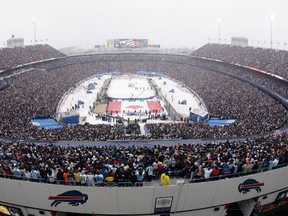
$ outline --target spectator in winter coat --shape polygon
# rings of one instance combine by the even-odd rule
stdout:
[[[168,186],[172,183],[170,183],[170,178],[167,172],[163,172],[160,177],[160,185],[163,186]]]

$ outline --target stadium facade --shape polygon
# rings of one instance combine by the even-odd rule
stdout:
[[[186,184],[179,183],[168,187],[158,186],[130,187],[91,187],[75,186],[55,185],[8,179],[1,179],[1,204],[5,206],[19,208],[24,215],[43,215],[66,215],[67,212],[74,213],[81,215],[181,215],[206,216],[215,215],[219,216],[226,215],[227,210],[232,209],[235,204],[239,205],[243,215],[251,215],[252,212],[259,211],[262,206],[270,205],[275,206],[279,205],[286,197],[288,190],[287,186],[288,170],[287,166],[271,171],[250,175],[207,182]]]

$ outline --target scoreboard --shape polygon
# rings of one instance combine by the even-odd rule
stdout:
[[[115,39],[111,40],[112,39],[108,40],[107,39],[107,43],[108,47],[121,48],[147,48],[148,46],[148,39]]]

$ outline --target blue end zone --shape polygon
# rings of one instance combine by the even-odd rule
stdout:
[[[32,119],[32,124],[38,127],[48,129],[52,129],[63,128],[63,125],[62,125],[55,121],[56,120],[52,118],[50,119]]]
[[[209,124],[211,126],[223,126],[231,124],[235,122],[237,120],[233,119],[227,119],[229,120],[225,119],[216,118],[212,118],[205,124]]]

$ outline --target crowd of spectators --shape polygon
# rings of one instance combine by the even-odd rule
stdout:
[[[0,107],[1,122],[0,127],[0,135],[17,139],[34,140],[47,140],[51,141],[64,140],[87,140],[91,141],[100,140],[143,139],[163,139],[215,138],[248,136],[270,132],[284,125],[287,121],[287,112],[281,104],[259,90],[245,83],[222,74],[194,66],[185,63],[186,57],[151,55],[138,56],[125,54],[115,55],[101,55],[73,57],[41,64],[38,69],[31,70],[6,79],[5,80],[11,87],[1,91],[0,98],[0,103],[6,105]],[[31,124],[31,118],[48,118],[54,116],[59,102],[63,94],[80,81],[95,74],[100,74],[110,71],[118,71],[132,73],[139,71],[147,71],[162,72],[166,75],[175,79],[197,92],[204,101],[210,115],[227,119],[236,119],[235,123],[222,127],[214,127],[201,123],[193,123],[189,122],[162,124],[151,124],[147,125],[150,135],[140,135],[134,133],[127,135],[122,124],[110,125],[75,125],[53,130],[41,129]]]
[[[258,73],[251,70],[246,69],[242,67],[236,67],[233,65],[211,62],[193,58],[187,58],[187,56],[173,55],[159,55],[161,54],[154,55],[148,54],[142,53],[140,54],[134,53],[134,55],[129,54],[121,53],[121,55],[117,54],[109,54],[109,58],[107,58],[107,54],[105,55],[91,55],[83,57],[76,57],[64,59],[60,61],[56,61],[42,64],[40,68],[50,69],[76,64],[90,63],[96,61],[101,62],[105,62],[106,65],[110,63],[106,61],[140,61],[144,62],[148,61],[165,62],[173,62],[183,64],[187,63],[189,64],[206,66],[212,68],[231,72],[238,75],[251,80],[254,82],[259,83],[272,90],[277,92],[281,95],[288,97],[287,83],[275,78]],[[161,67],[153,66],[145,65],[142,67],[146,70],[161,72]],[[120,70],[126,70],[128,66],[127,65],[123,68],[120,68],[120,64],[118,68],[111,65],[111,69]],[[135,67],[134,63],[132,63],[131,69],[134,69]],[[138,67],[140,70],[142,69]],[[129,71],[133,72],[132,70]]]
[[[58,146],[51,144],[46,144],[38,145],[31,143],[22,143],[6,141],[0,141],[0,176],[4,177],[29,180],[37,182],[44,182],[71,185],[78,185],[89,186],[113,184],[117,183],[120,186],[134,185],[142,186],[144,181],[150,181],[153,179],[159,179],[163,172],[171,176],[186,178],[189,182],[205,181],[242,175],[271,170],[288,163],[288,135],[284,133],[277,135],[273,135],[248,139],[241,141],[235,141],[215,142],[192,144],[182,144],[176,143],[170,146],[164,144],[158,145],[146,145],[136,144],[132,146],[111,145],[107,146],[76,146],[72,145]]]
[[[173,64],[166,64],[167,67],[174,69],[175,71],[171,71],[167,68],[165,73],[176,79],[181,81],[187,86],[195,90],[204,101],[208,109],[209,114],[212,116],[220,117],[224,119],[237,119],[234,124],[222,127],[211,127],[205,124],[197,123],[188,123],[169,125],[157,124],[147,125],[154,137],[159,136],[163,138],[204,138],[202,137],[217,138],[223,136],[248,136],[257,133],[265,133],[267,126],[272,130],[276,129],[275,127],[278,123],[283,124],[287,121],[287,113],[282,106],[266,95],[262,92],[241,81],[228,77],[222,74],[212,72],[206,69],[190,67],[189,66],[177,65],[175,70]],[[177,70],[178,74],[174,74]]]
[[[194,56],[204,57],[221,60],[227,62],[235,64],[239,64],[252,67],[266,71],[283,77],[288,80],[288,52],[284,50],[268,49],[259,48],[251,47],[236,46],[221,44],[208,44],[193,52],[191,55]]]
[[[54,58],[64,57],[65,55],[57,50],[48,45],[36,45],[34,46],[17,47],[13,48],[1,48],[0,51],[0,71],[3,70],[7,70],[17,66],[42,60]]]
[[[234,65],[229,64],[225,63],[219,63],[219,61],[216,65],[214,61],[201,61],[201,65],[204,66],[211,67],[218,70],[223,71],[237,75],[249,80],[255,83],[257,83],[279,94],[284,97],[288,98],[288,84],[286,81],[278,79],[279,78],[271,77],[269,74],[268,76],[261,73],[252,71],[248,69],[246,69],[242,67],[237,67]]]

